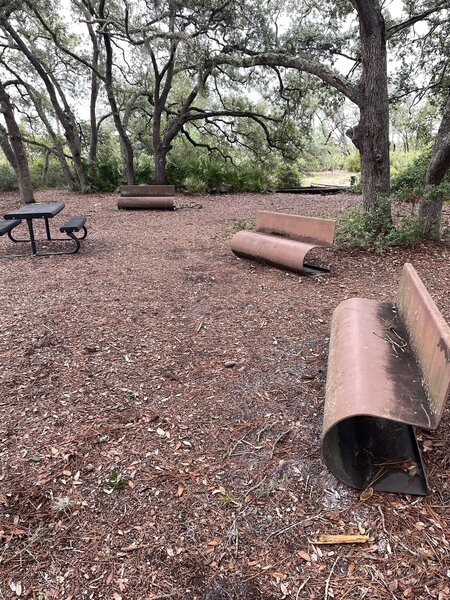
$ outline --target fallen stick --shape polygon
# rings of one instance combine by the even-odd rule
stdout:
[[[347,535],[345,534],[331,535],[325,534],[320,536],[316,539],[311,541],[311,543],[316,545],[327,544],[342,544],[361,543],[365,543],[369,541],[369,535],[351,534]]]

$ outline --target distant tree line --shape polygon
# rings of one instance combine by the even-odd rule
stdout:
[[[99,168],[105,136],[118,138],[124,182],[136,182],[136,154],[145,149],[154,159],[155,183],[166,182],[168,159],[177,139],[232,160],[237,146],[255,154],[271,150],[289,159],[295,158],[309,134],[315,114],[321,109],[333,120],[346,98],[358,111],[358,122],[350,127],[339,119],[340,136],[349,138],[360,153],[363,206],[367,214],[383,207],[386,223],[392,219],[386,198],[390,192],[389,141],[390,110],[401,121],[400,107],[427,99],[436,107],[440,120],[423,185],[423,196],[419,210],[425,238],[437,236],[445,192],[442,183],[450,165],[450,37],[449,0],[422,0],[397,2],[402,11],[394,15],[377,0],[310,0],[306,1],[204,0],[70,0],[70,13],[65,13],[57,0],[4,0],[0,6],[0,110],[4,118],[0,126],[0,144],[5,156],[17,174],[22,202],[34,202],[26,148],[35,147],[57,161],[68,188],[88,192],[92,187],[92,175]],[[79,104],[88,105],[89,119],[80,119]]]

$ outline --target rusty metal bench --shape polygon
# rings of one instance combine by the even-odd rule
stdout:
[[[290,271],[308,273],[316,275],[330,271],[327,268],[305,263],[305,258],[309,251],[316,247],[332,245],[334,236],[336,221],[332,220],[264,211],[260,211],[257,215],[256,231],[238,231],[231,240],[231,248],[234,254],[240,257],[252,259],[279,267]]]
[[[156,209],[175,210],[174,202],[175,190],[175,186],[171,185],[127,185],[122,188],[121,192],[121,196],[118,201],[118,209]]]
[[[450,329],[413,267],[407,263],[403,269],[395,305],[362,298],[346,299],[336,307],[332,319],[322,442],[323,459],[328,467],[338,479],[353,487],[361,489],[372,488],[382,491],[424,495],[428,493],[428,484],[415,434],[415,427],[433,430],[437,428],[450,392]]]

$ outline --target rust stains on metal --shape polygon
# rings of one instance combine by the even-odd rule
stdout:
[[[327,272],[327,268],[306,264],[305,257],[312,249],[321,246],[330,246],[333,242],[336,221],[331,220],[262,211],[257,214],[257,232],[245,231],[236,232],[231,241],[231,250],[240,257],[256,260],[295,272],[309,272],[317,274]]]
[[[142,184],[140,185],[127,185],[122,187],[121,192],[121,196],[126,197],[126,196],[137,197],[148,197],[155,196],[159,197],[164,196],[175,196],[175,185],[148,185]]]
[[[398,306],[362,298],[354,298],[343,301],[335,310],[332,319],[322,443],[323,454],[326,464],[337,477],[348,484],[361,489],[369,485],[379,490],[423,494],[427,493],[427,483],[418,446],[415,438],[414,427],[433,429],[437,427],[448,395],[450,376],[450,364],[446,359],[449,346],[450,330],[411,265],[406,264],[403,271],[397,300]]]
[[[424,384],[429,400],[429,409],[428,413],[432,430],[437,427],[442,415],[446,401],[450,396],[450,329],[411,264],[407,263],[404,267],[397,296],[396,304],[398,308],[399,315],[405,326],[424,380]]]
[[[268,234],[285,235],[291,239],[312,243],[318,246],[331,246],[333,243],[336,224],[335,220],[301,216],[302,215],[292,215],[284,213],[275,213],[268,211],[261,211],[257,213],[257,222],[256,227],[257,231]]]
[[[126,197],[118,199],[117,205],[119,209],[163,209],[174,210],[174,199],[171,197]]]
[[[175,186],[171,185],[127,185],[122,188],[120,197],[117,204],[119,209],[163,209],[172,210],[175,208],[174,204]]]

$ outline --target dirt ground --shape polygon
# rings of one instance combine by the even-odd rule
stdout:
[[[320,462],[320,442],[330,324],[333,308],[351,295],[393,301],[403,263],[412,262],[446,319],[450,321],[450,245],[434,244],[376,254],[329,249],[323,252],[332,272],[320,279],[301,276],[234,257],[229,246],[234,220],[253,219],[259,209],[332,217],[359,200],[356,196],[242,195],[194,198],[178,196],[176,212],[118,211],[116,194],[82,197],[69,192],[38,192],[38,200],[64,201],[67,208],[54,219],[53,227],[74,214],[87,214],[88,235],[78,255],[1,260],[0,374],[0,598],[66,599],[166,599],[211,600],[395,598],[444,600],[450,597],[450,509],[449,410],[436,433],[418,432],[432,490],[428,498],[377,493],[363,502],[357,492],[339,483]],[[320,534],[368,534],[370,540],[360,545],[318,545],[313,542]],[[15,206],[16,195],[1,194],[0,210]],[[6,235],[0,239],[0,254],[12,249]]]

